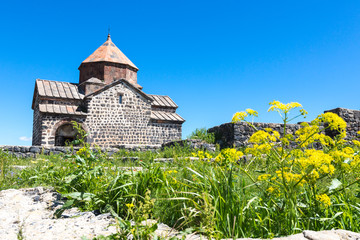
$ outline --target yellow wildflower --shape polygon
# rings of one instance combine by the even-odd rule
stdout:
[[[304,109],[300,109],[300,111],[301,115],[303,115],[306,119],[306,115],[309,113]]]
[[[267,192],[272,193],[276,190],[274,187],[270,187],[266,189]]]
[[[328,127],[332,130],[336,130],[339,132],[340,136],[340,138],[344,138],[346,135],[346,122],[340,117],[336,114],[331,112],[327,112],[318,116],[319,121],[324,123],[328,124]]]
[[[284,179],[287,183],[292,183],[294,184],[300,181],[300,179],[303,177],[299,174],[278,170],[276,173],[279,179],[282,180]],[[302,181],[298,184],[301,186],[306,182],[303,180],[301,180]],[[285,168],[284,170],[286,170]]]
[[[360,141],[356,140],[352,140],[353,144],[358,147],[360,147]]]
[[[249,138],[249,142],[252,143],[258,143],[275,142],[280,136],[280,135],[277,131],[273,131],[271,135],[269,132],[262,131],[264,130],[260,130],[256,132]]]
[[[258,117],[258,112],[252,109],[246,109],[246,111],[248,115]]]
[[[235,150],[237,149],[231,148],[225,148],[227,149],[223,149],[220,154],[217,155],[215,159],[215,162],[222,163],[236,162],[238,160],[243,156],[243,153],[240,151]]]
[[[175,174],[179,171],[175,170],[168,170],[170,171],[166,171],[165,174],[171,174],[174,173]]]
[[[316,199],[321,202],[322,205],[326,207],[329,207],[331,205],[331,201],[330,197],[326,194],[322,194],[320,195],[316,195]]]
[[[307,123],[302,123],[302,128],[301,128],[295,132],[295,134],[297,137],[296,141],[304,147],[314,142],[319,139],[319,127],[316,125],[310,125]]]
[[[126,207],[130,209],[134,207],[134,204],[132,203],[128,204],[126,204]]]
[[[259,175],[257,179],[259,181],[264,181],[270,178],[272,176],[269,174],[261,174],[263,175]]]
[[[334,159],[336,163],[340,163],[344,162],[344,160],[348,158],[348,159],[352,159],[354,157],[353,154],[349,154],[343,151],[335,150],[330,152],[329,151],[329,155],[331,155],[333,159]],[[346,151],[348,152],[349,150],[347,149]]]
[[[235,123],[240,122],[245,120],[245,119],[248,115],[248,113],[243,111],[242,112],[238,112],[234,114],[232,119],[232,123]]]
[[[276,111],[280,112],[280,111],[284,113],[288,113],[291,109],[299,107],[303,107],[302,106],[300,103],[294,102],[289,103],[285,104],[284,104],[279,101],[275,101],[275,100],[269,103],[270,107],[268,110],[268,112],[271,111]]]
[[[348,155],[351,156],[354,154],[354,150],[353,149],[349,147],[344,147],[346,148],[342,149],[343,152]]]

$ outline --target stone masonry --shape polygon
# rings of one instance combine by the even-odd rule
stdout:
[[[247,123],[243,122],[237,123],[235,124],[230,122],[209,129],[208,131],[215,134],[216,141],[222,148],[227,147],[241,147],[246,146],[250,137],[255,131]],[[332,112],[337,114],[344,119],[347,124],[347,133],[346,140],[358,138],[357,132],[360,131],[360,111],[341,108],[337,108],[324,112]],[[283,128],[283,124],[275,123],[253,123],[259,130],[266,128],[271,128],[277,131],[282,135]],[[301,128],[300,122],[296,124],[287,124],[287,134],[291,134],[294,135],[297,130]],[[334,133],[330,131],[325,131],[325,135],[326,134],[333,137]]]

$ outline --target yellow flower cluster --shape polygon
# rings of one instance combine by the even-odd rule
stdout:
[[[273,144],[265,143],[261,144],[255,144],[251,147],[246,148],[245,151],[246,154],[252,154],[254,156],[259,156],[263,154],[267,154],[271,151]]]
[[[168,170],[170,171],[166,171],[165,174],[171,174],[174,173],[175,174],[179,171],[175,170]]]
[[[325,207],[329,207],[331,205],[331,201],[330,197],[326,194],[322,194],[320,195],[316,195],[316,199],[321,202],[321,204]]]
[[[132,203],[128,204],[126,204],[126,207],[130,209],[134,207],[134,204]]]
[[[285,113],[288,113],[291,109],[301,107],[303,106],[301,104],[296,102],[292,102],[285,104],[284,104],[279,101],[275,101],[275,100],[269,103],[270,107],[268,110],[268,112],[273,111],[277,111]],[[308,113],[304,110],[300,112],[303,114],[305,114]]]
[[[352,140],[353,144],[358,147],[360,147],[360,141],[356,140]]]
[[[296,141],[302,146],[300,147],[305,147],[315,142],[319,142],[320,143],[324,146],[329,146],[333,147],[336,144],[335,140],[330,137],[326,135],[321,133],[319,125],[322,120],[319,119],[321,118],[318,118],[311,122],[311,124],[305,122],[300,125],[303,127],[296,131],[295,135],[297,136]],[[340,135],[341,138],[345,137],[346,132],[345,129],[341,131],[343,135]],[[338,144],[341,139],[337,141]]]
[[[269,174],[261,174],[263,175],[259,175],[257,179],[259,181],[264,181],[270,178],[272,176]]]
[[[319,127],[316,125],[309,125],[309,123],[303,122],[305,123],[301,123],[302,128],[301,128],[295,132],[295,134],[297,137],[296,141],[304,147],[315,142],[318,138]]]
[[[232,122],[234,123],[244,121],[245,119],[248,115],[246,112],[242,111],[243,112],[238,112],[233,115]]]
[[[336,114],[334,113],[328,112],[318,116],[318,118],[317,118],[319,122],[326,123],[331,130],[335,130],[339,132],[340,136],[340,138],[344,138],[346,135],[346,122],[340,117]]]
[[[246,111],[249,116],[253,116],[258,117],[258,112],[252,109],[246,109]]]
[[[354,152],[351,148],[347,147],[342,150],[334,150],[328,153],[330,154],[336,163],[341,163],[345,161],[347,159],[351,160],[354,156]]]
[[[254,133],[249,139],[249,143],[253,143],[252,147],[250,147],[246,148],[245,153],[247,154],[251,154],[255,156],[260,156],[261,154],[265,154],[269,153],[274,145],[274,142],[276,142],[281,139],[280,138],[280,133],[270,128],[265,128],[264,130],[260,130]]]
[[[294,184],[300,182],[298,181],[302,181],[298,184],[301,186],[305,183],[305,180],[301,180],[302,176],[301,174],[294,173],[289,171],[289,172],[279,170],[277,171],[276,172],[277,176],[281,181],[284,180],[288,183],[290,183]]]
[[[270,187],[265,190],[269,192],[270,193],[272,193],[277,190],[273,187]]]
[[[244,121],[246,117],[251,116],[258,117],[258,112],[252,109],[246,109],[246,111],[244,111],[238,112],[234,114],[232,119],[232,123],[236,123],[239,122]]]
[[[334,173],[335,169],[335,168],[331,163],[333,159],[329,154],[327,154],[320,150],[311,149],[307,149],[304,153],[304,156],[300,158],[296,161],[303,171],[305,172],[309,171],[313,169],[312,173],[313,177],[318,178],[319,176],[318,172],[322,174],[328,174],[332,175]]]
[[[275,131],[271,129],[267,128],[266,131],[260,130],[256,132],[249,138],[249,142],[252,143],[261,143],[272,142],[277,142],[275,141],[279,140],[280,136],[279,132]]]
[[[76,153],[78,155],[84,157],[90,157],[90,153],[88,148],[84,147],[80,148]]]
[[[201,160],[206,159],[211,160],[209,159],[213,158],[213,156],[207,152],[201,151],[196,152],[198,153],[193,153],[191,154],[195,157],[198,157],[200,161]]]
[[[357,172],[360,170],[359,167],[360,169],[360,157],[359,155],[355,155],[357,156],[354,156],[354,158],[350,163],[351,170]]]
[[[223,149],[220,154],[217,155],[215,159],[215,162],[222,164],[232,163],[238,161],[243,155],[244,154],[240,151],[235,150],[237,149],[231,148],[225,148],[227,149]]]

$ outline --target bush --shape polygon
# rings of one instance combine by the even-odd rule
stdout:
[[[190,139],[200,139],[208,143],[215,143],[215,134],[213,133],[209,133],[206,128],[199,128],[201,129],[196,129],[187,137]]]

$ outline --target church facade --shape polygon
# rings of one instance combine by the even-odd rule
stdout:
[[[102,147],[116,147],[125,145],[132,146],[157,146],[170,141],[181,139],[182,135],[182,125],[185,120],[175,112],[178,107],[169,96],[147,94],[142,91],[142,87],[137,83],[137,74],[138,68],[120,51],[112,41],[109,34],[107,41],[86,59],[79,66],[80,75],[78,84],[64,82],[36,79],[32,107],[34,111],[33,120],[33,139],[32,145],[43,146],[63,146],[76,138],[77,132],[72,126],[72,121],[77,121],[87,133],[86,142]]]

